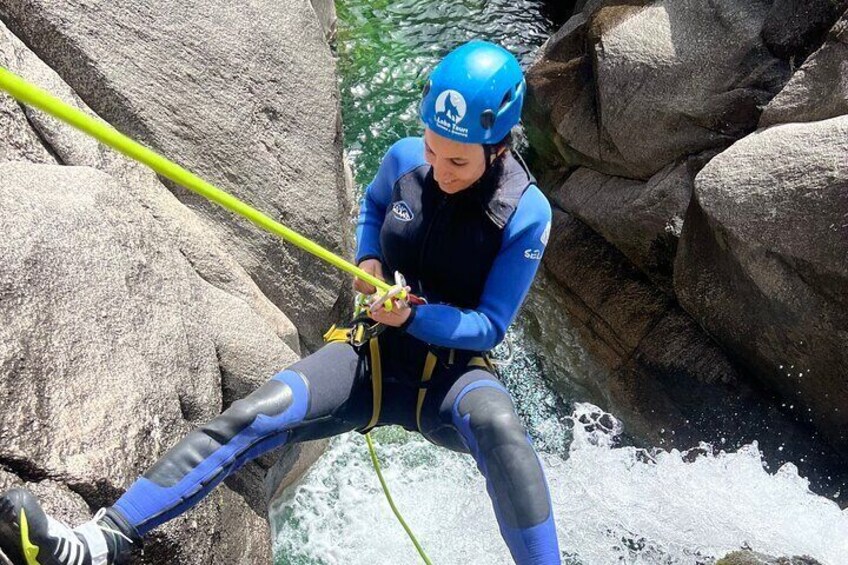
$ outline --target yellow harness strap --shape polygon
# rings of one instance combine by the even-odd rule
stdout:
[[[435,368],[437,359],[436,355],[429,351],[425,360],[421,381],[422,385],[428,382],[431,378]],[[416,422],[419,432],[423,433],[421,426],[421,413],[427,390],[426,386],[422,386],[419,390],[418,395],[416,411]]]
[[[372,429],[377,424],[381,410],[382,396],[382,374],[381,359],[378,338],[374,336],[369,343],[371,362],[371,373],[372,387],[373,407],[371,419],[366,427],[361,433],[366,433]]]
[[[419,389],[416,410],[416,421],[419,432],[423,435],[424,433],[421,427],[421,414],[428,387],[426,385],[431,379],[436,365],[437,357],[434,353],[428,351],[422,374],[421,385]],[[472,357],[466,366],[482,368],[494,374],[496,372],[493,364],[486,355]],[[448,364],[453,366],[455,359],[455,349],[450,349],[448,357]]]
[[[489,371],[495,373],[495,368],[488,356],[475,356],[470,359],[468,366],[478,367]]]
[[[375,336],[368,340],[370,356],[373,403],[372,417],[367,425],[360,433],[367,433],[378,423],[382,402],[382,367],[378,337]],[[352,328],[346,327],[339,328],[334,323],[322,338],[328,343],[337,342],[345,342],[357,346],[364,344],[367,329],[365,324],[357,323]]]
[[[350,342],[351,328],[338,328],[336,324],[333,324],[323,336],[323,338],[326,343],[337,342]]]

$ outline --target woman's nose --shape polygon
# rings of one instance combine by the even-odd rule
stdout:
[[[434,175],[434,179],[439,182],[450,180],[452,176],[449,172],[447,167],[436,162],[432,166]]]

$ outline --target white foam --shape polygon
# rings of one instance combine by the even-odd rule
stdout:
[[[848,564],[848,513],[841,511],[834,502],[812,494],[791,464],[772,474],[765,471],[755,443],[733,453],[711,454],[708,446],[700,446],[702,454],[658,451],[654,456],[633,447],[612,448],[612,439],[618,431],[576,426],[568,460],[552,455],[542,455],[552,492],[561,550],[569,563],[697,564],[743,547],[775,555],[809,555],[828,565]],[[287,499],[277,517],[278,564],[402,564],[418,562],[417,554],[385,502],[361,437],[351,434],[336,439],[328,452]],[[419,436],[391,428],[377,430],[378,450],[395,501],[434,563],[508,564],[512,562],[500,537],[484,484],[471,458],[431,446]],[[574,417],[594,423],[603,412],[588,404],[577,404]]]

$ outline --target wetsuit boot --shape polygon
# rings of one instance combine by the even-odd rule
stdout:
[[[45,513],[34,496],[26,489],[12,489],[0,497],[0,548],[15,565],[120,565],[128,563],[133,548],[141,547],[142,541],[129,523],[113,510],[102,509],[89,521],[73,529]]]

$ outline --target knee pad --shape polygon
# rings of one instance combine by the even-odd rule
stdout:
[[[515,411],[511,398],[503,387],[494,382],[479,381],[472,384],[456,398],[453,409],[454,422],[467,443],[487,481],[498,514],[504,525],[513,528],[526,528],[540,524],[550,517],[550,501],[543,470],[524,427]]]
[[[287,429],[304,419],[308,402],[308,388],[304,377],[296,372],[285,369],[245,398],[234,402],[226,411],[190,433],[147,471],[144,477],[163,487],[173,486],[194,469],[220,449],[231,444],[235,438],[243,439],[238,444],[251,443],[264,437]]]
[[[192,432],[156,462],[143,476],[138,479],[116,503],[115,507],[141,535],[190,508],[247,461],[284,444],[290,436],[292,428],[304,420],[309,402],[307,380],[297,372],[285,370],[244,399],[235,402],[224,413]]]

